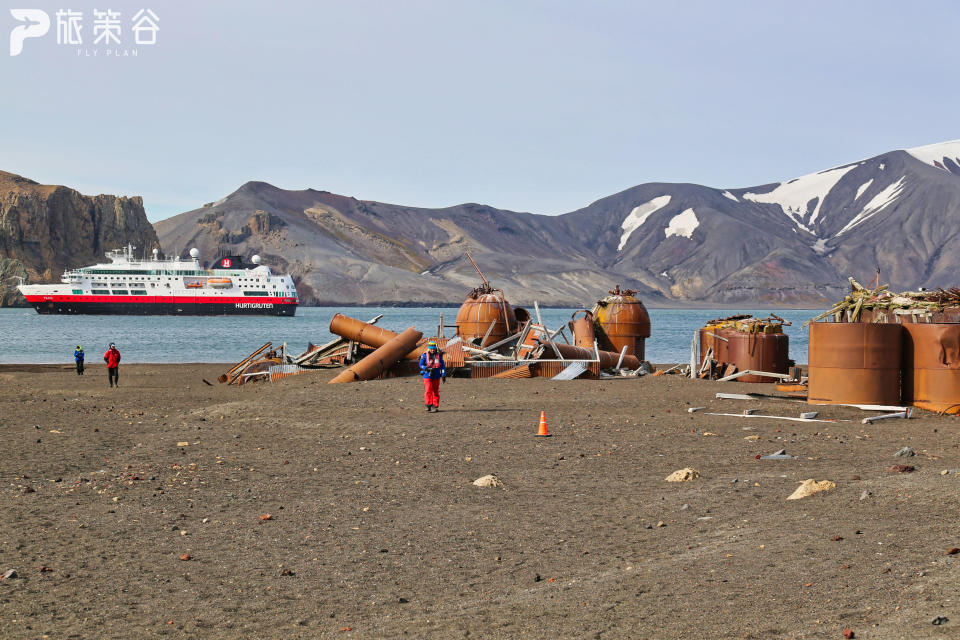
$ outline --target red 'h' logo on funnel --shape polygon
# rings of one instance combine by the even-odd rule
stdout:
[[[226,258],[222,260],[222,266],[226,268],[230,267],[232,263],[231,259],[227,258]]]

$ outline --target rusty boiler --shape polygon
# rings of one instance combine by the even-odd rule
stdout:
[[[960,324],[936,323],[903,323],[903,381],[902,388],[903,402],[928,410],[954,414],[960,412]]]
[[[517,331],[518,324],[514,310],[505,298],[502,290],[494,289],[473,260],[468,252],[466,256],[480,276],[482,285],[471,291],[460,308],[456,318],[457,334],[467,344],[482,347],[496,343],[508,337]]]
[[[635,291],[629,289],[621,291],[618,285],[593,307],[592,313],[596,320],[597,338],[600,348],[619,353],[626,346],[626,354],[635,356],[642,361],[645,355],[645,339],[651,335],[650,318],[643,304],[635,295]]]
[[[481,287],[472,291],[460,308],[456,317],[457,333],[466,343],[483,347],[501,341],[517,331],[517,321],[512,308],[500,291],[493,290],[488,287]]]
[[[808,401],[813,404],[864,404],[899,405],[901,400],[900,373],[902,349],[902,324],[814,322],[810,324],[808,369],[809,387]]]

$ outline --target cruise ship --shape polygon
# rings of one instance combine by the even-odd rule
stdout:
[[[294,316],[298,303],[297,292],[291,275],[274,275],[268,266],[261,265],[259,256],[253,255],[248,266],[239,255],[220,257],[209,269],[200,265],[198,249],[190,249],[189,259],[174,258],[160,259],[155,248],[151,259],[136,260],[133,254],[135,247],[129,245],[125,248],[105,253],[110,262],[66,271],[61,278],[61,284],[21,284],[18,289],[39,314],[222,315],[265,315]]]

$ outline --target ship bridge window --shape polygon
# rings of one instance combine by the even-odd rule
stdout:
[[[109,295],[109,290],[95,289],[91,291],[92,294],[97,295]]]
[[[83,290],[81,289],[73,289],[72,292],[75,295],[81,295],[83,294]]]
[[[147,295],[147,292],[144,290],[131,290],[130,293],[132,295]]]
[[[112,294],[117,295],[126,295],[129,293],[125,290],[114,290],[113,289]]]

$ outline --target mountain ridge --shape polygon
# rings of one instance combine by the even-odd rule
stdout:
[[[470,202],[441,208],[412,207],[356,198],[313,189],[287,190],[252,180],[217,202],[154,224],[164,248],[181,252],[197,244],[205,253],[225,249],[265,253],[293,272],[305,303],[352,304],[434,301],[457,302],[478,280],[463,254],[469,249],[484,272],[514,300],[565,306],[584,306],[615,283],[635,288],[654,306],[703,304],[736,305],[821,306],[844,294],[847,275],[871,276],[877,269],[898,288],[954,285],[952,271],[960,262],[960,251],[951,246],[960,206],[960,140],[886,153],[787,180],[758,186],[723,189],[690,183],[644,183],[599,199],[578,210],[556,216],[517,212]]]

